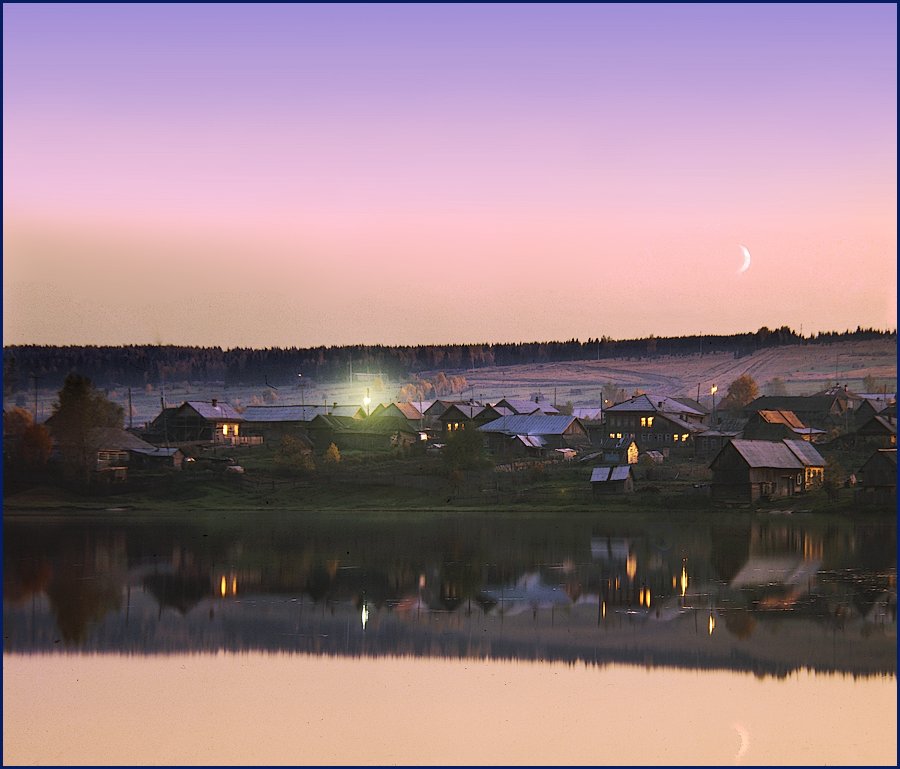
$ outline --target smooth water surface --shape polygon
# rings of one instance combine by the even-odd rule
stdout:
[[[425,764],[896,764],[896,524],[892,518],[821,518],[803,514],[699,516],[642,514],[612,517],[589,512],[563,515],[391,515],[217,514],[189,523],[173,516],[7,517],[4,523],[4,763]]]

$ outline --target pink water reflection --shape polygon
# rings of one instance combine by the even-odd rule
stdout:
[[[893,764],[897,762],[897,690],[895,677],[796,673],[781,679],[728,672],[693,671],[625,666],[591,667],[579,664],[411,658],[351,658],[259,653],[140,657],[109,655],[4,655],[3,716],[4,764],[569,764],[716,764]]]

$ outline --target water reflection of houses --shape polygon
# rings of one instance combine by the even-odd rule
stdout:
[[[481,552],[467,553],[445,540],[443,557],[418,557],[400,561],[370,557],[351,560],[337,537],[329,549],[306,544],[290,550],[277,566],[259,567],[259,554],[227,540],[208,547],[171,546],[164,555],[126,561],[124,540],[111,561],[107,543],[95,548],[90,562],[113,567],[105,579],[117,597],[92,617],[79,641],[81,649],[149,654],[191,651],[265,650],[321,654],[453,656],[551,660],[751,670],[761,675],[780,675],[803,668],[871,674],[896,673],[896,630],[895,569],[867,574],[829,558],[829,535],[778,516],[750,521],[723,536],[675,528],[631,529],[585,537],[579,549],[543,549],[541,559],[511,558],[486,562]],[[50,650],[59,636],[51,609],[38,601],[32,618],[23,579],[4,578],[19,600],[4,607],[6,651]],[[757,595],[780,595],[799,586],[806,592],[777,611],[760,603]],[[70,604],[79,605],[90,581],[71,580]],[[712,556],[727,544],[729,564],[717,565]],[[764,574],[767,584],[761,587],[748,574]],[[833,608],[847,606],[838,623]],[[35,582],[32,589],[39,593],[47,588]],[[868,580],[867,593],[857,588]]]

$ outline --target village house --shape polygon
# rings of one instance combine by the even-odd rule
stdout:
[[[605,424],[607,437],[612,438],[630,437],[636,441],[640,450],[668,448],[693,448],[693,438],[707,429],[704,423],[707,413],[699,404],[691,405],[687,400],[646,394],[641,394],[621,403],[605,408]]]
[[[698,457],[713,457],[731,440],[744,437],[743,432],[747,422],[747,418],[735,417],[725,417],[717,420],[716,424],[694,436],[695,452]]]
[[[90,480],[92,485],[107,486],[126,482],[129,478],[129,470],[132,474],[139,470],[149,471],[170,469],[179,471],[182,467],[183,453],[175,447],[156,447],[122,428],[92,428],[87,435],[86,444],[87,450],[92,459],[92,476]]]
[[[166,408],[154,419],[143,433],[144,440],[154,440],[168,445],[207,442],[226,444],[249,443],[253,441],[242,441],[240,433],[244,418],[229,404],[213,399],[209,401],[187,401],[174,408]]]
[[[748,417],[762,410],[782,411],[791,412],[805,425],[827,431],[834,428],[846,429],[848,418],[848,400],[842,393],[835,392],[808,396],[760,396],[745,406],[742,412],[743,416]]]
[[[710,467],[712,472],[711,493],[714,498],[733,499],[752,502],[762,499],[791,496],[819,486],[823,483],[825,460],[808,441],[787,439],[776,441],[737,439],[727,443],[711,462]]]
[[[248,406],[242,411],[244,435],[261,436],[265,442],[278,443],[284,435],[294,436],[305,433],[310,423],[317,415],[326,413],[327,407],[322,405],[310,406],[284,405],[286,406]]]
[[[812,442],[817,442],[822,440],[827,433],[823,430],[807,426],[792,412],[787,410],[763,409],[750,415],[747,419],[743,432],[742,438],[763,440],[800,439]]]
[[[533,414],[537,412],[550,415],[560,414],[557,408],[547,403],[540,403],[525,399],[503,398],[492,405],[496,408],[508,409],[514,415],[524,415]]]
[[[881,415],[893,408],[894,415],[896,415],[896,402],[893,395],[883,394],[884,395],[862,396],[862,400],[854,411],[854,421],[857,428],[866,423],[872,416]]]
[[[458,403],[452,405],[444,411],[439,420],[444,438],[448,437],[450,433],[463,429],[473,429],[502,417],[512,415],[512,412],[508,409],[500,407],[470,403]]]
[[[562,448],[586,448],[591,444],[588,435],[581,421],[572,416],[540,414],[533,413],[528,415],[515,415],[505,416],[480,426],[477,430],[485,434],[488,448],[494,453],[501,456],[530,455],[544,456],[550,450]]]
[[[318,453],[324,452],[332,442],[340,451],[357,450],[382,452],[393,450],[411,450],[424,445],[424,433],[411,426],[404,417],[371,416],[361,420],[350,417],[342,417],[320,414],[313,419],[308,429],[309,436]]]
[[[632,437],[612,438],[607,437],[591,443],[593,447],[600,450],[591,456],[594,462],[605,465],[616,465],[637,464],[639,456],[639,447]]]
[[[882,412],[873,415],[856,429],[856,437],[882,446],[886,448],[895,447],[897,442],[897,431],[896,404],[885,408]]]
[[[897,479],[897,448],[880,448],[875,451],[857,471],[857,487],[855,497],[860,504],[867,505],[896,505]]]

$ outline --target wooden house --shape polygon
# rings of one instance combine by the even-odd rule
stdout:
[[[632,465],[620,465],[597,467],[593,468],[590,481],[594,497],[610,494],[630,493],[634,491],[634,481]]]
[[[502,417],[512,415],[508,409],[502,407],[467,403],[458,403],[450,406],[444,411],[439,420],[442,434],[445,438],[451,433],[461,429],[473,429]]]
[[[668,448],[693,448],[693,437],[707,429],[704,423],[707,413],[703,409],[691,405],[683,399],[643,394],[605,409],[605,430],[608,438],[630,437],[636,441],[640,450]]]
[[[587,432],[580,420],[573,416],[540,414],[535,413],[527,415],[508,415],[479,426],[477,430],[485,434],[488,447],[494,453],[500,455],[516,454],[521,448],[543,452],[548,449],[567,448],[586,448],[591,444]]]
[[[880,448],[875,451],[858,470],[857,475],[858,480],[856,494],[856,500],[863,504],[896,505],[897,477],[897,448]]]
[[[762,441],[758,440],[736,439],[725,445],[709,465],[712,472],[711,493],[713,497],[753,502],[759,499],[789,496],[820,486],[824,478],[825,461],[813,445],[803,440]]]
[[[125,482],[137,471],[144,470],[181,469],[184,454],[176,447],[157,447],[145,441],[136,435],[120,428],[94,428],[89,431],[86,441],[86,448],[92,460],[90,481],[92,485],[107,486]]]
[[[897,425],[896,414],[889,416],[890,409],[886,409],[880,413],[874,415],[856,429],[856,437],[868,440],[885,448],[896,447],[897,439]]]
[[[826,434],[824,430],[807,426],[792,412],[788,410],[770,409],[762,409],[749,416],[744,427],[742,437],[751,440],[763,440],[800,439],[812,442],[820,441]]]
[[[379,416],[371,416],[361,420],[350,417],[338,417],[331,415],[318,415],[312,421],[307,431],[318,453],[325,451],[330,443],[334,443],[340,451],[351,450],[374,451],[411,450],[420,446],[424,449],[423,433],[410,426],[408,420],[401,417]]]
[[[240,433],[244,418],[230,405],[213,398],[210,402],[200,401],[187,401],[173,409],[167,408],[153,421],[144,433],[145,437],[160,441],[160,438],[169,444],[177,444],[201,442],[226,443],[231,444],[240,442]]]
[[[837,427],[841,428],[846,426],[848,410],[848,400],[837,393],[806,396],[760,396],[745,406],[741,413],[747,418],[761,410],[790,411],[805,425],[825,430]]]
[[[308,405],[300,406],[248,406],[242,413],[244,434],[262,437],[267,442],[278,443],[284,435],[296,436],[302,434],[306,434],[308,426],[317,415],[326,413],[327,407],[320,405],[312,406]]]
[[[882,415],[893,407],[894,415],[896,414],[896,403],[893,396],[883,395],[884,396],[864,397],[854,411],[854,422],[857,428],[863,425],[872,417],[878,415]]]
[[[560,411],[550,404],[533,401],[527,399],[503,398],[492,405],[495,407],[506,409],[513,415],[525,415],[537,413],[552,415],[557,415]]]
[[[607,437],[591,444],[600,451],[594,460],[605,465],[620,465],[637,464],[639,456],[639,447],[632,437],[612,438]]]
[[[743,432],[747,422],[746,418],[730,417],[718,419],[715,425],[694,436],[695,454],[701,457],[711,457],[716,455],[726,444],[732,440],[745,437]]]

